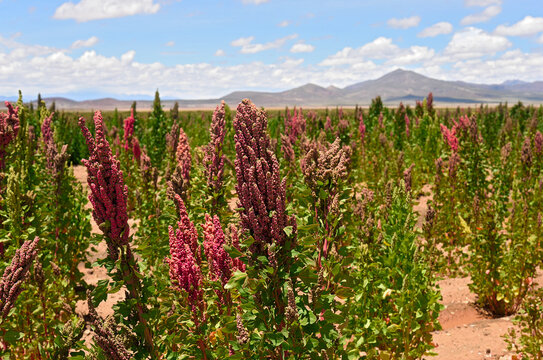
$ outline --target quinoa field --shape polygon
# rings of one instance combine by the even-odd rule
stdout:
[[[265,109],[247,99],[232,107],[221,101],[212,112],[163,108],[158,91],[151,111],[139,111],[135,101],[130,111],[79,112],[58,110],[44,103],[8,102],[0,117],[0,351],[1,359],[378,359],[543,359],[543,246],[543,106],[509,104],[435,108],[432,93],[409,106],[385,107],[378,96],[367,107]]]

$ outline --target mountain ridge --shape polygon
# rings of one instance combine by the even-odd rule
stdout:
[[[397,69],[376,79],[362,81],[340,88],[333,85],[325,87],[311,83],[278,92],[250,91],[235,91],[216,99],[182,100],[162,100],[163,108],[170,108],[178,101],[180,108],[213,108],[223,100],[233,108],[244,98],[249,98],[259,106],[267,107],[302,106],[308,107],[369,105],[373,98],[380,95],[386,105],[395,105],[400,101],[414,101],[426,97],[428,93],[432,92],[436,103],[445,105],[460,104],[512,102],[522,101],[530,103],[543,103],[543,81],[528,82],[511,79],[498,84],[479,84],[460,81],[451,81],[436,79],[409,70]],[[89,110],[93,109],[112,110],[116,108],[123,110],[129,108],[134,100],[120,100],[110,97],[77,101],[61,96],[44,98],[45,102],[49,105],[54,101],[56,109],[73,110]],[[151,109],[153,100],[137,100],[138,109]]]

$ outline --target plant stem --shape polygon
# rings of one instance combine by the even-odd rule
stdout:
[[[154,346],[152,332],[144,316],[146,308],[144,306],[141,301],[140,290],[141,285],[139,279],[136,274],[136,269],[134,269],[133,265],[135,261],[129,245],[126,245],[126,251],[121,247],[122,252],[121,257],[122,275],[125,280],[129,293],[130,298],[136,300],[136,307],[138,319],[144,330],[144,339],[148,350],[152,359],[158,359],[158,354]]]

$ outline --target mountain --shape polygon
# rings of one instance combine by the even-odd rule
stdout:
[[[340,98],[343,90],[335,87],[331,87],[325,88],[311,83],[300,87],[280,92],[265,92],[243,91],[234,92],[227,95],[223,98],[228,104],[237,105],[243,98],[249,98],[252,102],[261,106],[265,106],[272,107],[290,105],[316,106],[323,105],[329,105],[328,100]]]
[[[412,71],[397,69],[377,79],[358,82],[343,88],[332,86],[324,87],[311,83],[291,89],[279,92],[243,91],[236,91],[217,99],[187,100],[167,100],[161,102],[165,109],[172,108],[176,101],[181,108],[213,108],[223,99],[233,108],[244,98],[250,98],[256,105],[266,107],[303,106],[307,107],[368,105],[375,96],[380,96],[386,105],[397,105],[400,101],[411,102],[422,99],[432,92],[437,105],[441,104],[446,105],[461,104],[510,102],[543,103],[543,81],[527,82],[516,80],[508,80],[498,84],[478,84],[459,81],[448,81],[431,78]],[[54,101],[57,109],[76,110],[90,110],[94,109],[111,110],[115,108],[122,110],[129,109],[132,101],[109,98],[80,101],[76,101],[60,97],[44,99],[48,105]],[[152,109],[152,100],[137,100],[138,110]]]
[[[432,91],[436,103],[456,104],[514,102],[521,100],[527,102],[543,102],[543,81],[529,83],[514,80],[494,85],[476,84],[459,81],[448,81],[435,79],[410,71],[398,69],[374,80],[369,80],[353,84],[342,89],[332,86],[326,88],[311,84],[285,91],[273,93],[257,92],[235,92],[226,96],[224,100],[235,105],[244,98],[248,97],[261,106],[301,105],[306,106],[368,105],[374,97],[380,96],[386,104],[396,104],[401,101],[413,101],[425,98]]]

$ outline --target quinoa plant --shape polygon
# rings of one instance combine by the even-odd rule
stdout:
[[[435,275],[431,272],[424,256],[417,247],[417,234],[414,230],[415,219],[410,203],[409,194],[404,192],[405,185],[401,184],[391,189],[390,200],[377,212],[370,196],[363,205],[366,213],[374,212],[375,220],[367,222],[368,226],[361,234],[361,241],[350,246],[353,256],[346,282],[353,288],[345,300],[344,309],[347,321],[342,330],[342,344],[346,348],[350,358],[358,358],[362,352],[365,358],[372,359],[392,358],[411,359],[420,359],[433,348],[432,331],[440,329],[438,322],[440,294],[435,281]]]
[[[88,180],[90,191],[89,199],[93,207],[93,216],[104,236],[108,249],[108,258],[105,263],[108,268],[110,276],[120,285],[125,285],[128,289],[128,298],[124,308],[133,318],[132,322],[139,324],[139,331],[144,347],[152,357],[157,355],[153,340],[153,336],[145,314],[147,310],[145,303],[146,284],[140,280],[139,269],[130,246],[130,232],[126,205],[127,189],[124,184],[122,172],[119,168],[119,162],[112,154],[109,144],[105,137],[101,112],[96,112],[94,118],[96,133],[94,138],[85,125],[85,121],[82,117],[79,123],[89,149],[90,159],[82,161],[88,170]],[[107,354],[107,347],[102,348]]]

